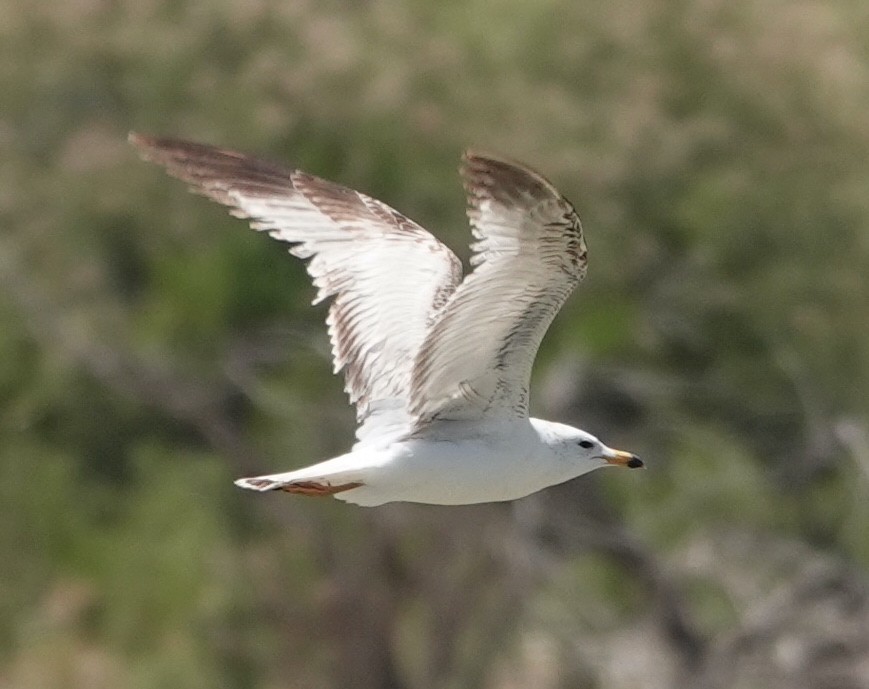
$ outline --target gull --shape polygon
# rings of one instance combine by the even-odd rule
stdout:
[[[130,133],[130,141],[145,159],[161,165],[196,192],[229,207],[233,216],[248,219],[251,226],[291,245],[289,252],[304,261],[317,292],[314,304],[330,298],[327,322],[336,373],[344,371],[345,390],[357,413],[356,442],[348,453],[297,470],[236,480],[238,486],[253,490],[333,497],[367,507],[398,501],[447,505],[511,501],[606,466],[643,467],[637,455],[610,448],[587,431],[529,416],[529,385],[532,366],[542,339],[557,312],[587,271],[587,250],[580,221],[572,204],[543,176],[526,166],[500,157],[472,151],[464,153],[460,170],[468,200],[468,215],[474,240],[468,275],[453,252],[422,227],[377,199],[302,171],[269,163],[239,152],[180,140]]]

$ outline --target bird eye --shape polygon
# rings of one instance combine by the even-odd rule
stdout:
[[[589,449],[593,447],[594,447],[594,443],[590,441],[586,440],[582,440],[577,444],[581,447],[585,449]]]

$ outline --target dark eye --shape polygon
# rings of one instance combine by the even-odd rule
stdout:
[[[594,443],[590,441],[586,440],[582,440],[577,444],[581,447],[585,449],[590,449],[594,447]]]

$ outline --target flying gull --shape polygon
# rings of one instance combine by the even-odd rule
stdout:
[[[327,321],[336,372],[344,371],[345,389],[358,414],[357,439],[350,452],[303,469],[236,480],[237,486],[258,491],[279,490],[303,495],[328,496],[366,506],[398,501],[451,505],[513,500],[605,466],[641,467],[644,463],[634,454],[612,449],[585,431],[562,424],[529,417],[529,378],[538,347],[552,319],[587,271],[587,253],[581,225],[573,206],[540,174],[523,165],[485,153],[466,152],[461,169],[473,238],[470,273],[463,277],[461,264],[452,251],[419,225],[376,199],[296,169],[289,169],[236,152],[184,141],[133,134],[129,138],[145,159],[158,163],[197,192],[231,208],[232,215],[250,220],[250,225],[292,245],[289,252],[303,260],[318,292],[314,303],[331,298]]]

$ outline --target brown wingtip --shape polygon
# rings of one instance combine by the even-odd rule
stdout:
[[[210,146],[180,139],[165,137],[154,136],[131,131],[128,135],[128,142],[136,148],[146,157],[151,156],[158,152],[189,152],[193,153],[214,151],[224,153],[230,153]]]
[[[522,162],[497,154],[468,147],[463,153],[461,158],[460,173],[466,179],[488,173],[489,174],[496,170],[519,170],[538,175],[540,174]]]
[[[158,140],[156,137],[139,133],[134,131],[130,131],[127,138],[128,142],[133,146],[143,152],[153,147],[157,144]]]
[[[139,133],[134,131],[130,131],[127,138],[128,142],[136,149],[141,157],[145,160],[154,162],[155,157],[160,150],[170,148],[174,142],[172,140]]]
[[[184,164],[192,160],[217,162],[227,166],[252,165],[277,175],[285,172],[280,166],[263,161],[236,150],[226,149],[192,141],[177,138],[153,136],[131,131],[128,135],[128,142],[138,150],[143,159],[167,166],[171,163]]]
[[[527,168],[528,166],[517,160],[499,154],[470,147],[464,150],[462,156],[463,163],[471,163],[475,161],[481,162],[485,161],[518,167]]]
[[[149,137],[147,137],[134,131],[129,131],[127,138],[128,143],[134,147],[140,155],[143,159],[149,146]]]
[[[549,197],[560,198],[561,195],[549,180],[537,170],[522,162],[506,157],[469,148],[463,152],[460,170],[466,191],[473,197],[499,196],[502,201],[506,198],[513,198],[524,192],[530,193],[532,197],[540,199]]]

